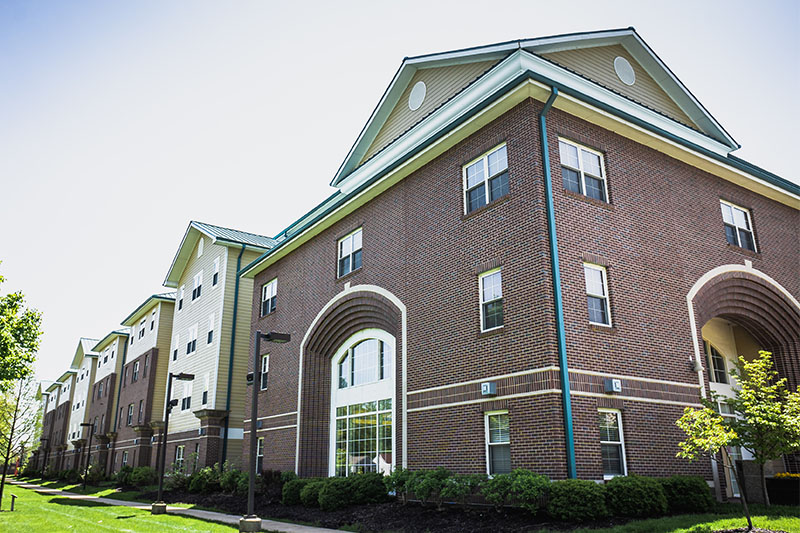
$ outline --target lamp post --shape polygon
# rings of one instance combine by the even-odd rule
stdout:
[[[250,434],[250,455],[248,501],[247,515],[241,518],[239,524],[239,532],[246,532],[261,531],[261,520],[254,514],[254,501],[257,455],[257,435],[256,431],[257,421],[257,407],[259,387],[261,379],[261,367],[259,361],[261,341],[280,343],[288,343],[291,338],[290,334],[273,332],[265,334],[259,330],[254,333],[253,372],[247,375],[247,381],[252,387]]]
[[[90,460],[91,444],[94,431],[94,425],[91,423],[81,423],[80,426],[82,427],[89,428],[89,436],[87,450],[86,464],[85,465],[83,480],[83,488],[85,491],[87,481],[89,464]]]
[[[166,397],[166,406],[164,424],[162,435],[160,452],[158,500],[152,504],[151,511],[152,514],[166,514],[166,505],[163,501],[163,485],[166,444],[169,416],[172,409],[178,403],[177,399],[173,400],[171,398],[172,380],[176,379],[180,381],[191,381],[196,377],[192,374],[184,373],[174,374],[170,372],[168,378]]]

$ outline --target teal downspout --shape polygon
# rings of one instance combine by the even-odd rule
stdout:
[[[552,87],[552,91],[539,116],[539,125],[541,141],[545,188],[547,221],[554,294],[554,303],[556,319],[557,343],[559,358],[560,378],[567,453],[567,469],[569,478],[576,478],[576,465],[569,379],[566,350],[565,331],[558,250],[555,220],[552,182],[546,124],[546,116],[558,95],[557,87]]]
[[[234,304],[232,318],[232,325],[230,351],[229,359],[226,400],[226,406],[225,408],[228,413],[225,418],[222,451],[220,465],[225,464],[227,453],[228,435],[230,412],[230,405],[232,382],[233,377],[232,372],[234,360],[237,319],[240,278],[239,272],[241,268],[241,261],[246,245],[243,244],[241,249],[237,258],[236,275],[234,295]]]

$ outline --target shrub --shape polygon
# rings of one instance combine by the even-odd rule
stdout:
[[[191,478],[181,471],[175,470],[165,475],[165,479],[164,484],[168,491],[183,491],[188,489]]]
[[[300,492],[300,499],[303,506],[311,508],[314,507],[319,507],[319,495],[326,482],[325,480],[313,480],[302,488]]]
[[[130,486],[130,476],[133,471],[133,467],[127,465],[123,465],[120,469],[115,476],[115,481],[121,486]]]
[[[455,475],[445,480],[441,491],[441,495],[444,500],[459,502],[462,506],[466,506],[466,500],[476,492],[476,491],[487,479],[486,475]]]
[[[82,478],[80,473],[75,469],[70,469],[65,472],[65,476],[63,479],[69,483],[73,484],[81,482]]]
[[[305,479],[297,478],[299,479],[294,479],[284,484],[282,488],[282,503],[285,505],[298,505],[302,503],[301,501],[300,494],[304,486],[314,480],[310,479]]]
[[[667,503],[664,490],[659,482],[653,478],[632,475],[612,478],[606,485],[606,501],[608,509],[612,515],[636,518],[641,517],[653,517],[663,515],[667,509]]]
[[[708,512],[715,504],[709,486],[703,478],[695,476],[676,476],[657,479],[665,493],[669,514],[696,513]]]
[[[213,467],[204,467],[192,474],[188,488],[189,492],[198,493],[211,493],[220,491],[220,481],[221,473],[218,465],[216,463]]]
[[[383,478],[383,482],[388,492],[393,492],[398,499],[405,505],[407,503],[409,488],[409,482],[413,475],[410,470],[398,467],[389,475]]]
[[[298,478],[297,474],[293,471],[285,471],[280,473],[280,482],[283,484],[287,483]]]
[[[249,474],[242,472],[240,476],[237,478],[236,485],[234,490],[235,494],[242,496],[248,495],[249,489]]]
[[[221,490],[227,493],[236,493],[240,478],[245,478],[249,489],[249,476],[247,473],[237,470],[229,470],[220,475],[220,486]]]
[[[429,501],[435,501],[438,510],[442,508],[442,498],[441,491],[444,486],[446,480],[452,476],[451,472],[441,466],[436,469],[428,471],[419,471],[414,473],[409,483],[409,489],[415,496],[419,498],[423,504]]]
[[[383,474],[374,472],[367,472],[350,476],[347,478],[351,486],[352,494],[351,498],[354,504],[359,504],[381,503],[387,500],[387,491],[383,479]]]
[[[87,483],[97,483],[103,480],[105,476],[103,467],[95,464],[90,464],[85,474],[80,477],[85,477]]]
[[[136,487],[143,487],[154,484],[157,480],[157,473],[153,468],[146,466],[134,468],[130,474],[128,480],[130,484]]]
[[[510,474],[497,474],[489,478],[483,486],[481,491],[486,500],[495,506],[498,513],[504,505],[506,505],[511,494],[512,479]]]
[[[332,511],[349,505],[353,503],[352,498],[351,483],[348,478],[331,478],[324,484],[319,493],[318,500],[320,508],[324,511]]]
[[[573,479],[562,480],[550,483],[547,510],[552,517],[559,520],[579,522],[600,519],[608,515],[605,499],[605,487],[592,481]]]
[[[542,506],[550,485],[549,479],[543,475],[536,474],[530,471],[522,469],[516,469],[510,474],[511,480],[510,493],[514,500],[524,509],[535,515]]]

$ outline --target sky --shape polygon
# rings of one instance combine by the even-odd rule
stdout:
[[[334,192],[328,185],[404,57],[523,38],[632,26],[743,148],[734,154],[798,183],[793,144],[800,119],[800,32],[800,1],[508,1],[500,3],[460,1],[347,2],[175,1],[1,0],[0,11],[0,273],[7,278],[0,293],[23,290],[29,306],[42,310],[44,333],[36,365],[38,378],[53,380],[69,367],[80,336],[102,338],[151,294],[165,291],[161,285],[190,219],[272,236]]]

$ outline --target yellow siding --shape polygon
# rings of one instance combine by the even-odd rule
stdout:
[[[412,127],[496,64],[499,60],[492,60],[445,67],[422,69],[416,72],[366,153],[362,162],[368,159]],[[408,100],[412,89],[420,80],[426,84],[426,94],[423,102],[419,109],[413,111],[409,109]]]
[[[163,421],[164,409],[168,365],[171,358],[171,354],[170,350],[171,346],[173,317],[175,304],[171,302],[165,302],[161,301],[159,305],[159,318],[156,339],[156,346],[158,350],[158,360],[155,370],[156,374],[153,392],[153,398],[151,416],[151,421]]]
[[[692,121],[627,51],[620,45],[611,45],[542,54],[543,57],[596,82],[635,101],[666,115],[686,125],[698,129]],[[635,83],[631,87],[621,82],[617,76],[614,67],[614,59],[619,56],[625,58],[631,65],[635,73]]]

